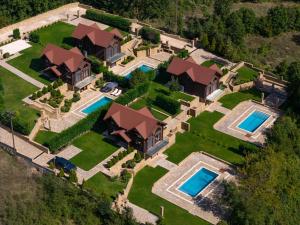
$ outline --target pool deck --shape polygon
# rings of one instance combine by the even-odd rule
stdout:
[[[228,113],[214,125],[214,129],[219,131],[230,135],[242,140],[250,142],[259,145],[263,145],[265,142],[265,131],[273,125],[276,120],[280,115],[280,111],[257,103],[252,101],[245,101],[236,106],[230,113]],[[255,111],[259,111],[269,115],[270,117],[259,127],[253,132],[249,132],[238,127],[246,118]]]
[[[223,190],[221,184],[223,180],[234,180],[234,172],[230,165],[211,157],[206,154],[199,152],[195,152],[190,155],[177,166],[172,168],[169,172],[155,183],[152,189],[153,193],[163,198],[180,207],[185,209],[190,213],[199,217],[213,224],[217,224],[223,216],[225,211],[219,206],[218,201]],[[203,167],[219,175],[194,198],[180,191],[179,187]]]

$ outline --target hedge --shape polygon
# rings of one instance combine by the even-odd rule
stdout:
[[[150,85],[150,83],[148,82],[143,84],[142,84],[133,89],[131,89],[124,94],[118,98],[117,98],[115,102],[116,102],[123,105],[127,105],[128,104],[137,98],[147,93],[149,89]]]
[[[131,28],[131,21],[122,17],[108,14],[94,9],[90,9],[86,11],[86,13],[85,17],[89,19],[103,23],[113,27],[121,29],[121,30],[129,32]]]
[[[110,105],[109,103],[109,105],[102,108],[90,114],[85,118],[81,120],[71,127],[63,131],[59,134],[55,136],[47,142],[46,142],[45,146],[49,148],[49,150],[53,153],[57,152],[60,149],[64,147],[74,140],[76,138],[86,132],[97,126],[97,122],[98,123],[100,124],[100,120],[102,120]]]
[[[160,40],[160,32],[149,27],[143,27],[139,32],[139,33],[143,39],[150,41],[155,44],[159,44]]]
[[[179,102],[176,100],[167,96],[160,94],[158,94],[154,102],[154,104],[158,106],[168,112],[173,115],[178,113],[180,110],[180,102]]]
[[[31,131],[31,126],[32,128],[34,124],[32,124],[27,120],[23,118],[16,112],[16,114],[13,119],[13,125],[14,131],[15,131],[24,135],[29,135]],[[9,127],[9,129],[11,125],[10,122],[10,117],[6,111],[2,111],[4,112],[0,112],[0,123],[1,123],[7,127]]]
[[[108,82],[117,82],[119,86],[121,86],[123,88],[128,88],[129,86],[129,80],[125,77],[119,76],[110,71],[107,70],[103,72],[103,79]]]

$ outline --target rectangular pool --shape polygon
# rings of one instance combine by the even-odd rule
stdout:
[[[191,196],[191,197],[195,197],[205,188],[219,175],[205,168],[202,168],[191,177],[182,185],[179,188],[179,190]]]
[[[91,112],[95,112],[98,109],[108,104],[113,100],[107,97],[101,97],[99,100],[88,106],[82,110],[80,111],[87,115],[93,113]]]
[[[146,73],[150,71],[155,70],[151,67],[146,65],[142,65],[137,68],[136,69],[138,69],[145,73]],[[132,73],[135,69],[133,70],[124,76],[128,79],[130,79],[132,77]]]
[[[254,112],[250,114],[247,118],[238,125],[238,128],[245,130],[252,133],[253,132],[254,132],[271,116],[267,114],[259,111],[254,111]]]

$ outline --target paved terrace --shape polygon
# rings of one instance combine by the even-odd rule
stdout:
[[[173,167],[168,173],[155,183],[152,189],[152,192],[157,195],[188,211],[192,214],[204,219],[213,224],[217,224],[219,220],[223,217],[224,211],[219,205],[218,202],[223,189],[221,184],[222,180],[230,180],[234,179],[233,171],[230,166],[207,155],[196,151],[189,156],[177,166]],[[189,196],[178,190],[180,185],[202,167],[204,167],[218,174],[217,178],[195,198]]]

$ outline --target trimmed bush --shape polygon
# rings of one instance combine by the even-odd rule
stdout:
[[[81,99],[80,94],[79,92],[75,92],[73,95],[72,101],[75,102],[77,102]]]
[[[129,80],[124,77],[116,75],[113,72],[109,71],[104,71],[103,74],[103,79],[107,82],[114,82],[118,83],[118,85],[124,88],[128,88],[129,86]]]
[[[25,119],[20,116],[18,112],[17,111],[15,115],[13,118],[13,126],[14,130],[24,135],[29,135],[31,131],[30,127],[32,127],[30,123]],[[0,123],[1,123],[6,126],[9,127],[11,126],[10,120],[10,116],[7,112],[3,111],[5,112],[0,112]]]
[[[16,29],[14,29],[13,32],[13,38],[16,39],[20,39],[21,38],[20,31],[18,28]]]
[[[143,39],[150,41],[155,44],[159,44],[160,40],[160,32],[149,27],[144,27],[140,30],[139,34],[139,36],[140,34]]]
[[[30,33],[29,38],[30,41],[34,43],[39,43],[40,41],[40,36],[36,33],[32,32],[34,33]]]
[[[7,52],[3,54],[3,58],[6,59],[10,57],[10,54]]]
[[[88,116],[81,120],[71,127],[63,131],[62,132],[51,139],[45,144],[53,154],[54,153],[56,152],[60,149],[64,147],[74,140],[74,139],[95,127],[102,119],[107,111],[110,105],[110,104],[106,106],[101,108],[101,109],[94,112],[88,115]]]
[[[169,87],[170,91],[180,91],[181,89],[181,87],[178,81],[173,81],[171,82]]]
[[[103,23],[113,27],[115,27],[128,32],[130,31],[131,23],[129,20],[119,16],[112,15],[102,12],[98,10],[92,9],[90,9],[86,11],[86,13],[85,17],[89,19]]]
[[[120,104],[124,105],[128,104],[138,97],[139,97],[147,93],[149,89],[150,85],[150,83],[148,82],[143,84],[142,84],[133,89],[132,89],[128,91],[124,94],[118,98],[114,101]]]
[[[176,100],[167,96],[159,94],[156,98],[154,102],[154,104],[158,106],[168,112],[173,115],[177,114],[180,110],[180,103]]]

